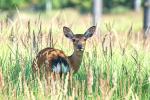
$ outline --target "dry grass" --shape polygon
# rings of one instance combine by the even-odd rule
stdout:
[[[2,99],[6,98],[19,99],[61,99],[98,99],[102,100],[119,99],[127,99],[144,100],[150,98],[150,84],[149,80],[150,74],[149,62],[150,56],[149,49],[150,51],[149,39],[142,38],[142,34],[139,30],[135,28],[136,24],[138,26],[140,22],[136,22],[134,19],[132,25],[128,24],[124,25],[118,20],[116,24],[112,23],[101,25],[98,24],[96,34],[92,38],[87,41],[86,49],[84,55],[83,61],[79,71],[77,74],[71,75],[71,79],[68,83],[68,76],[63,76],[62,80],[59,79],[55,80],[50,75],[50,85],[47,84],[45,77],[33,79],[32,75],[31,66],[32,61],[38,51],[48,46],[54,47],[63,50],[69,56],[72,52],[72,46],[71,42],[64,37],[62,31],[63,25],[70,26],[75,33],[84,33],[85,29],[90,26],[90,15],[84,16],[79,15],[75,12],[71,13],[70,11],[61,11],[63,12],[58,12],[52,16],[49,17],[44,17],[49,15],[42,14],[39,16],[35,15],[34,17],[28,18],[21,12],[17,14],[19,14],[13,22],[7,22],[4,20],[0,20],[0,38],[4,39],[0,41],[0,45],[2,49],[0,51],[0,87],[2,91],[0,93],[0,98]],[[107,19],[108,15],[104,16],[104,20]],[[125,29],[119,30],[122,25]],[[127,20],[129,16],[122,18]],[[75,19],[68,18],[70,17],[75,18]],[[132,21],[132,18],[128,19]],[[67,86],[70,84],[70,87]],[[66,15],[70,15],[69,17]]]

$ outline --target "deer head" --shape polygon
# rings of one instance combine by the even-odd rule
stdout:
[[[68,38],[72,40],[74,48],[74,50],[80,52],[84,51],[85,47],[86,41],[88,38],[92,37],[96,29],[96,26],[93,26],[88,29],[84,34],[74,34],[71,30],[70,28],[64,26],[63,29],[64,35]]]

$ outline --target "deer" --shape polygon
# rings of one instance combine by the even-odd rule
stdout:
[[[32,68],[33,72],[39,71],[43,65],[46,67],[44,67],[46,74],[45,72],[46,77],[48,77],[49,77],[51,73],[56,73],[61,75],[73,71],[73,73],[79,72],[78,71],[79,69],[82,61],[83,55],[85,49],[86,41],[88,38],[92,37],[95,32],[96,28],[96,26],[92,26],[83,34],[74,34],[70,28],[65,26],[63,28],[63,32],[65,36],[66,37],[70,39],[72,41],[74,50],[73,54],[70,56],[66,56],[66,54],[61,50],[56,49],[54,48],[48,47],[44,49],[43,49],[39,52],[34,60],[33,59]],[[48,80],[47,78],[46,79]]]

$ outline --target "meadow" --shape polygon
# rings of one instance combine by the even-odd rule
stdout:
[[[33,59],[40,50],[46,47],[54,47],[58,49],[63,50],[67,55],[71,55],[73,51],[72,42],[63,35],[62,27],[67,26],[71,28],[75,34],[79,33],[83,34],[86,30],[92,24],[91,14],[81,15],[77,12],[69,9],[69,10],[58,11],[54,11],[50,13],[43,13],[23,12],[17,11],[17,12],[13,21],[6,19],[6,12],[2,13],[0,17],[0,100],[8,99],[15,100],[13,99],[24,100],[40,100],[42,99],[47,100],[52,99],[50,100],[56,99],[60,100],[64,99],[71,100],[113,100],[150,100],[150,60],[150,49],[149,38],[144,38],[142,30],[142,13],[135,13],[131,12],[123,14],[115,15],[117,14],[107,14],[102,16],[101,23],[98,23],[96,32],[94,36],[87,41],[83,59],[82,64],[78,72],[72,75],[71,80],[71,86],[72,87],[68,88],[68,75],[61,80],[55,81],[52,78],[51,85],[47,85],[47,83],[44,77],[40,79],[37,77],[33,79],[31,66]]]

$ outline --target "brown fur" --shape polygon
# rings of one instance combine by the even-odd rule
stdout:
[[[51,48],[46,48],[42,50],[41,50],[36,57],[33,62],[33,63],[32,67],[34,72],[38,70],[38,68],[39,70],[42,65],[46,65],[49,66],[48,70],[50,71],[52,68],[51,67],[52,59],[57,59],[59,57],[63,57],[61,58],[67,59],[67,58],[63,51],[57,49]],[[46,62],[47,60],[48,62]],[[46,64],[48,63],[48,65]]]

